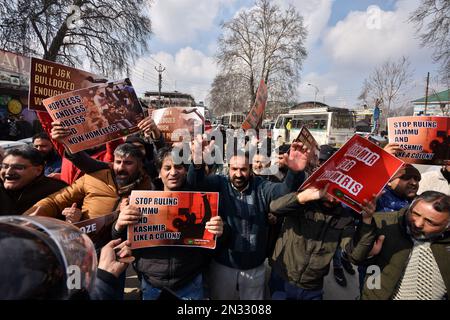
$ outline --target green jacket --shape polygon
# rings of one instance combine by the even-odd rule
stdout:
[[[404,272],[412,250],[413,242],[410,237],[406,232],[406,215],[407,207],[396,212],[387,212],[375,213],[371,230],[377,229],[378,235],[385,235],[385,239],[381,251],[370,263],[379,266],[381,272],[380,285],[380,289],[368,289],[366,280],[363,291],[362,299],[379,300],[386,300],[391,299],[395,292],[396,287],[400,280]],[[450,287],[450,234],[447,232],[443,237],[435,241],[431,244],[431,248],[447,290],[447,299]],[[362,261],[353,261],[357,263]],[[367,277],[372,276],[369,273]]]
[[[314,201],[301,205],[298,201],[295,193],[291,193],[271,202],[270,211],[279,215],[286,215],[272,258],[272,266],[275,270],[284,280],[304,289],[313,290],[320,290],[323,286],[323,278],[328,274],[329,266],[338,245],[343,246],[352,239],[355,230],[353,217],[351,213],[346,211],[340,206],[330,210],[322,206],[320,201]],[[370,249],[370,245],[375,235],[365,231],[366,239],[361,239],[358,246],[352,251],[356,258],[365,257]]]

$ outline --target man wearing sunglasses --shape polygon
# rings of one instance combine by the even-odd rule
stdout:
[[[44,170],[45,162],[39,151],[31,147],[27,146],[8,150],[2,160],[0,172],[0,215],[17,215],[22,213],[41,199],[42,199],[68,185],[60,180],[47,177],[44,176]]]

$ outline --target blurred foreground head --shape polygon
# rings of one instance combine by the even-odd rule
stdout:
[[[77,228],[65,222],[45,217],[3,216],[0,220],[0,245],[2,252],[0,259],[0,300],[45,299],[64,299],[87,298],[93,287],[96,276],[97,260],[94,245],[87,235],[83,233]]]

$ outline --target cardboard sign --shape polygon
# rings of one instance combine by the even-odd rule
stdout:
[[[253,129],[257,129],[261,124],[264,113],[267,100],[268,96],[267,87],[263,79],[261,79],[257,92],[256,97],[255,103],[250,112],[245,120],[242,125],[243,130]]]
[[[43,104],[54,121],[59,120],[63,126],[70,129],[72,134],[64,139],[63,142],[68,148],[70,152],[74,153],[97,146],[133,133],[139,131],[137,124],[144,119],[144,114],[135,92],[128,79],[106,83],[88,88],[77,90],[43,100]]]
[[[388,118],[389,143],[398,143],[404,151],[396,154],[397,157],[408,163],[435,165],[441,165],[450,161],[450,142],[449,138],[450,128],[450,117],[436,116],[413,116],[409,117],[402,117]]]
[[[319,146],[317,142],[313,136],[307,128],[303,126],[300,131],[297,137],[297,138],[293,140],[296,141],[300,142],[310,150],[310,155],[307,166],[306,166],[305,170],[308,174],[312,174],[312,173],[319,163]]]
[[[391,178],[403,164],[403,162],[369,141],[357,135],[355,135],[306,180],[301,187],[302,190],[312,186],[321,189],[327,184],[329,184],[328,192],[331,196],[344,203],[356,211],[361,212],[361,205],[364,199],[370,200],[373,194],[377,194],[381,191]]]
[[[137,224],[128,226],[128,238],[131,242],[131,249],[158,246],[178,246],[201,247],[214,249],[216,245],[216,241],[214,235],[205,230],[205,223],[218,214],[218,193],[182,192],[146,191],[132,191],[130,198],[130,204],[137,206],[142,214],[141,220]]]
[[[45,111],[45,108],[41,100],[75,90],[94,86],[95,84],[107,82],[107,79],[88,72],[49,61],[35,58],[31,58],[30,74],[29,109],[34,110]]]
[[[95,245],[96,248],[100,248],[106,244],[111,240],[111,229],[114,222],[118,217],[120,211],[116,211],[110,214],[96,218],[85,220],[72,224],[77,227],[84,233],[88,235]]]
[[[203,107],[168,107],[170,108],[155,109],[152,113],[152,117],[155,123],[164,136],[166,142],[181,142],[183,137],[187,135],[193,138],[194,134],[194,128],[197,126],[199,133],[203,133],[201,127],[204,123],[204,116],[205,112]]]

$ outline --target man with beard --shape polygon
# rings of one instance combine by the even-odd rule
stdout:
[[[275,150],[278,152],[278,163],[277,163],[279,168],[278,172],[273,177],[279,180],[272,180],[275,182],[282,182],[286,176],[288,169],[284,156],[284,154],[288,153],[290,148],[290,144],[284,144],[280,146]]]
[[[296,193],[292,193],[273,201],[270,206],[271,212],[285,217],[281,232],[276,244],[272,259],[272,267],[274,272],[284,280],[284,286],[282,290],[274,293],[271,298],[279,300],[322,300],[323,294],[323,285],[324,277],[328,274],[331,262],[338,246],[350,241],[354,231],[354,219],[352,213],[344,209],[340,203],[326,192],[328,186],[321,190],[311,187]],[[373,239],[368,236],[361,239],[358,249],[352,251],[357,254],[365,253],[364,245],[370,248],[367,244]]]
[[[43,175],[44,160],[39,152],[35,149],[28,146],[11,149],[7,151],[1,163],[0,178],[0,215],[16,215],[21,214],[32,205],[41,199],[67,186],[63,181],[47,177]]]
[[[99,217],[110,213],[116,210],[124,199],[127,199],[132,189],[141,190],[148,190],[153,188],[149,178],[143,171],[143,154],[139,149],[131,144],[126,143],[118,146],[114,152],[114,161],[111,169],[107,163],[102,162],[92,159],[87,155],[84,156],[84,160],[89,163],[89,169],[85,175],[78,179],[71,185],[57,192],[38,202],[25,213],[30,215],[47,216],[66,220],[73,223],[83,220]],[[122,206],[122,209],[127,210],[127,206]],[[84,167],[88,167],[85,163]]]
[[[219,206],[219,214],[224,221],[224,239],[221,245],[218,244],[214,258],[209,270],[209,285],[212,299],[243,299],[260,300],[264,299],[265,277],[265,263],[267,251],[269,226],[268,221],[269,203],[273,200],[297,189],[304,180],[304,169],[308,160],[309,152],[301,143],[292,143],[289,156],[284,155],[289,171],[283,183],[274,183],[251,174],[251,166],[248,154],[236,152],[229,160],[229,170],[228,177],[216,175],[204,177],[204,165],[190,165],[188,182],[196,188],[202,190],[215,191],[220,193]],[[196,159],[198,155],[193,151],[193,163],[202,163]]]
[[[419,186],[419,182],[421,179],[421,174],[412,164],[405,164],[402,168],[401,167],[392,178],[384,189],[376,204],[376,212],[390,212],[397,211],[409,205],[417,195],[417,193]],[[359,279],[359,287],[361,293],[362,291],[366,273],[367,265],[358,265]],[[385,149],[391,146],[395,149],[395,145],[387,145]],[[342,257],[346,258],[345,252]]]
[[[62,160],[56,152],[48,135],[44,132],[36,134],[32,139],[33,145],[40,153],[43,157],[45,161],[45,165],[44,174],[47,176],[51,175],[55,173],[61,173],[61,168]]]
[[[371,253],[364,255],[369,259],[368,263],[378,268],[379,274],[369,275],[366,279],[361,299],[380,300],[436,300],[449,299],[450,279],[450,253],[448,249],[450,244],[450,196],[436,191],[426,191],[416,198],[410,206],[394,212],[375,213],[368,206],[363,213],[363,222],[359,231],[355,235],[354,241],[357,245],[359,239],[370,237],[374,246]],[[377,234],[385,238],[383,243],[374,242]],[[355,260],[359,264],[362,260]]]

